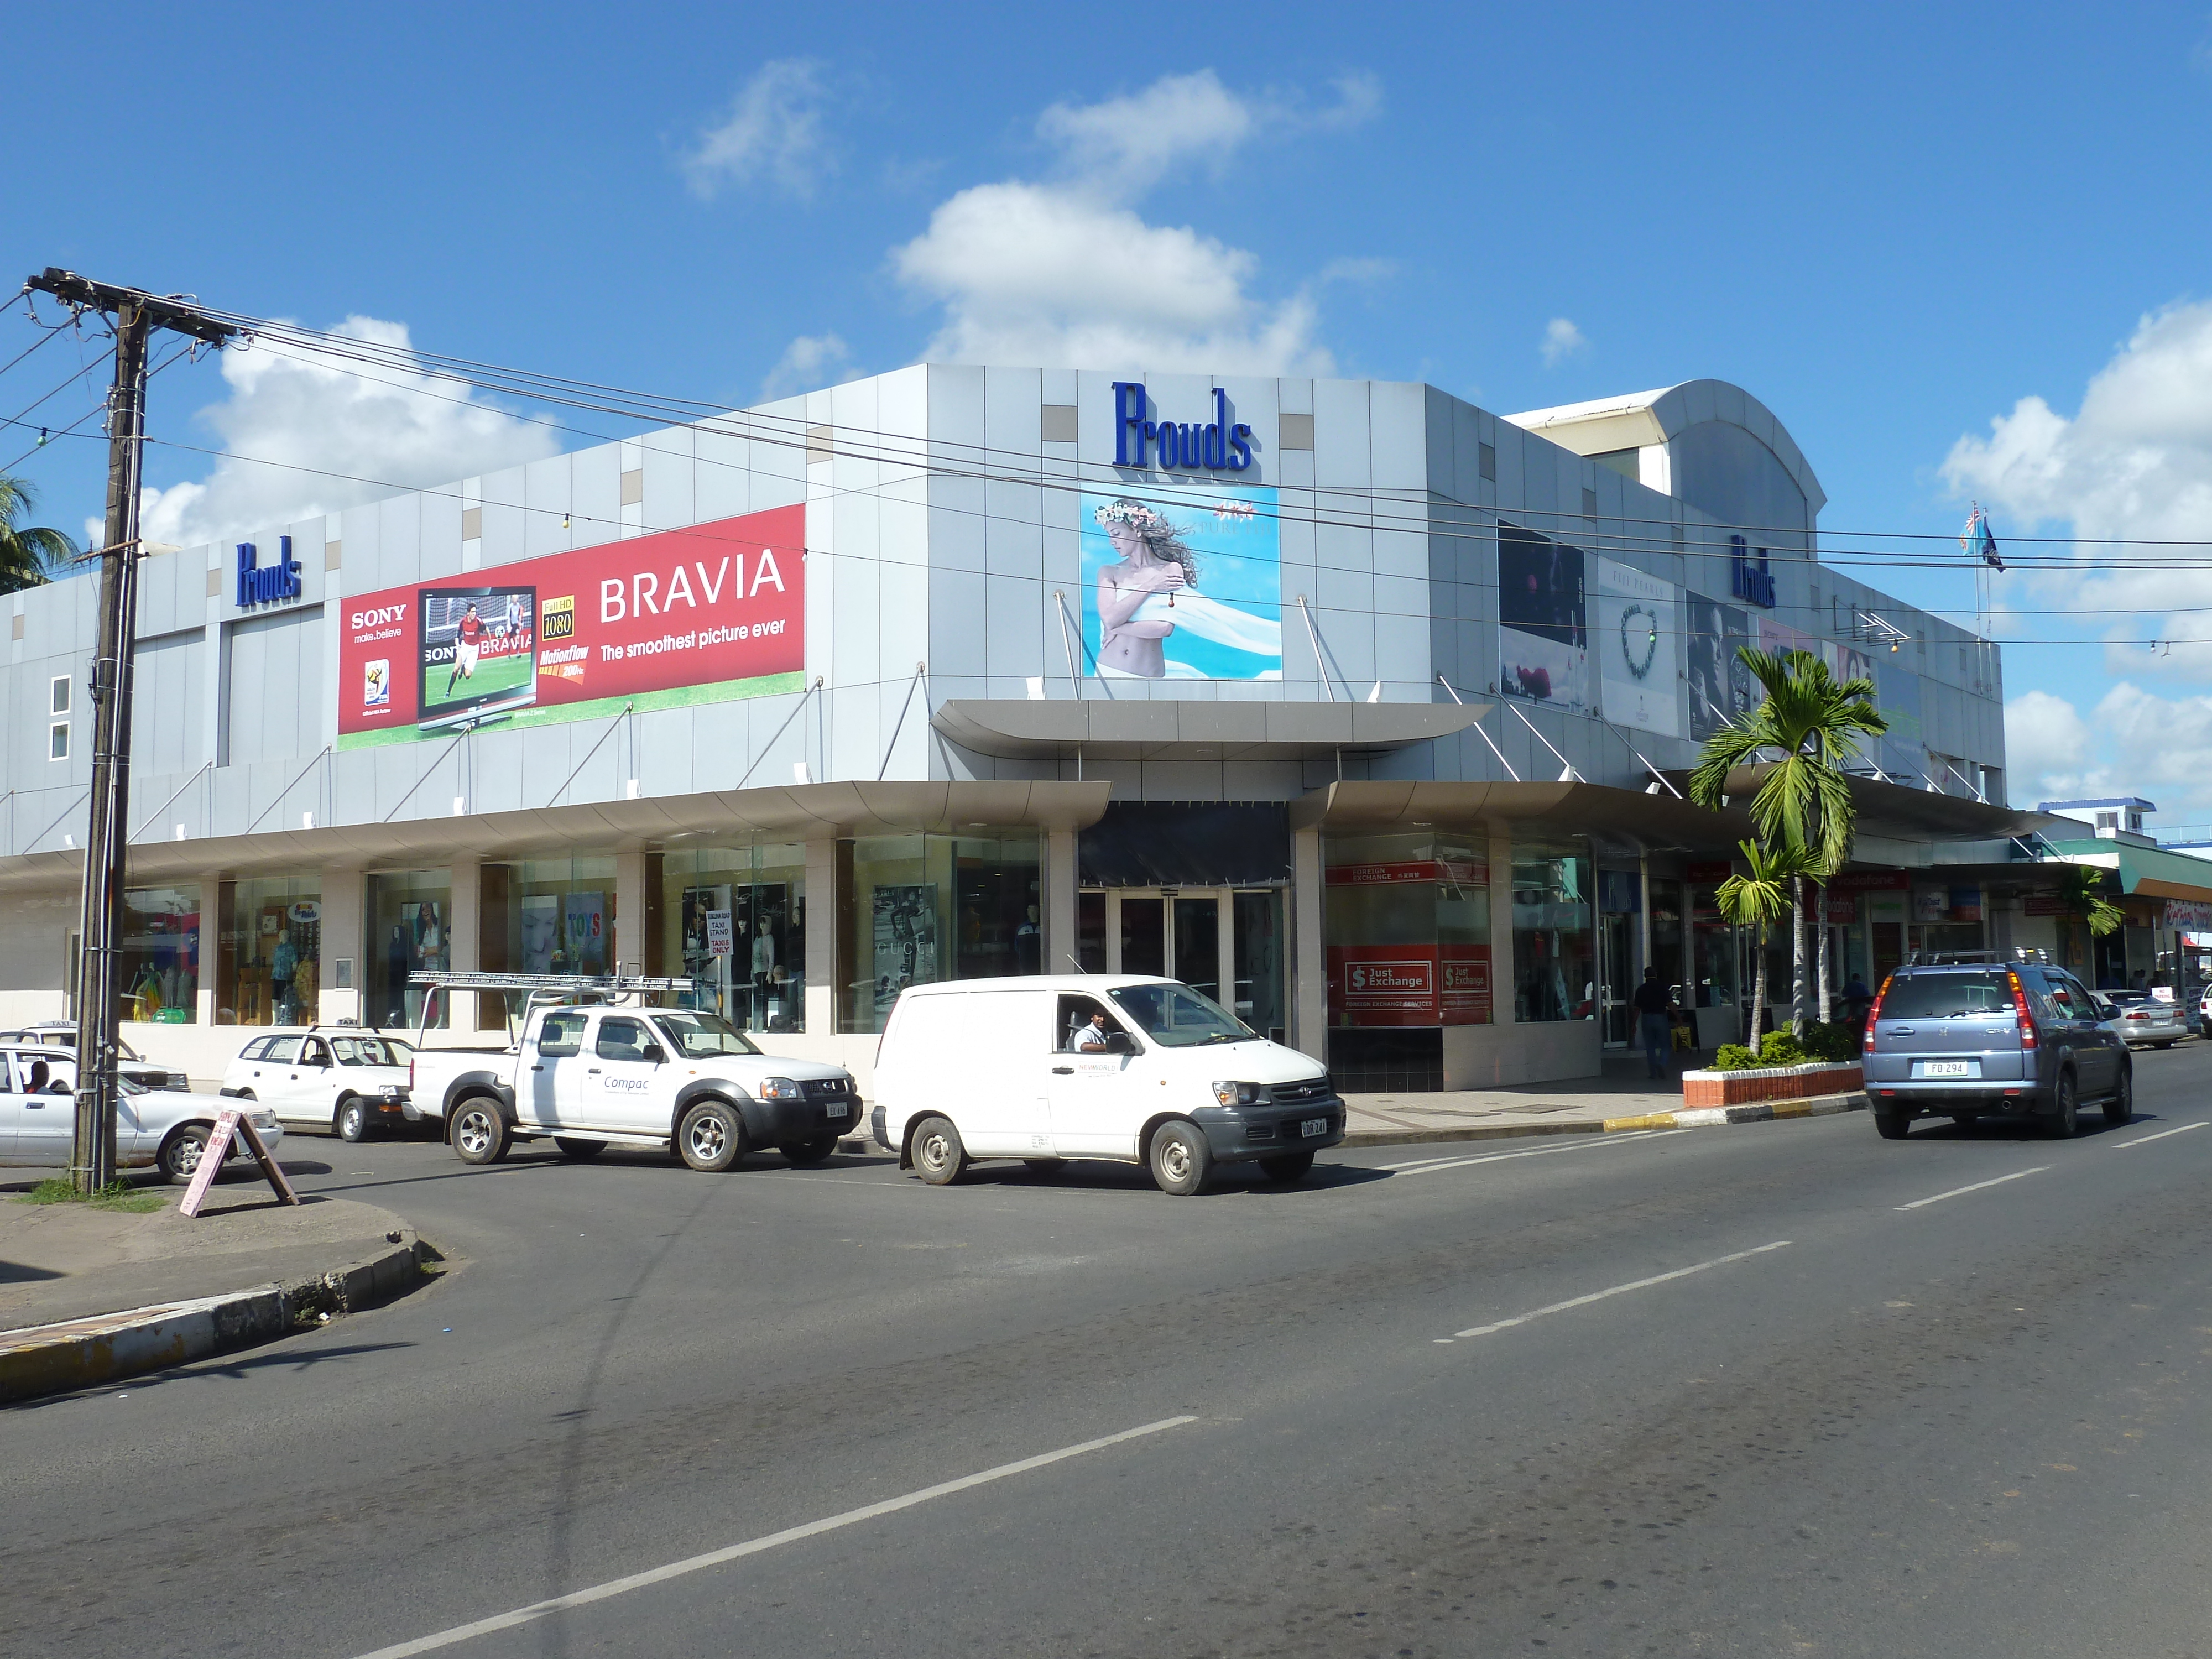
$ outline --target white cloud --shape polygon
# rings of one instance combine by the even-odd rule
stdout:
[[[1989,436],[1961,436],[1943,464],[1942,474],[1953,491],[2032,526],[2067,524],[2078,537],[2212,542],[2212,301],[2174,307],[2141,319],[2134,334],[2091,381],[2073,418],[2058,414],[2041,396],[2027,396],[1991,422]],[[2135,550],[2121,556],[2156,560],[2166,568],[2094,569],[2118,551],[2084,544],[2076,550],[2078,568],[2021,583],[2106,633],[2109,672],[2205,680],[2212,678],[2212,646],[2186,643],[2212,635],[2212,569],[2202,564],[2202,549]],[[2154,639],[2185,641],[2152,659],[2139,642]]]
[[[264,345],[224,350],[220,366],[230,395],[197,416],[217,433],[224,447],[205,479],[142,493],[142,538],[189,547],[349,507],[405,489],[437,484],[548,456],[559,449],[554,432],[470,398],[465,388],[401,368],[374,368],[357,374],[338,363]],[[333,331],[386,348],[410,349],[406,325],[356,315]]]
[[[2124,679],[2108,690],[2086,717],[2067,698],[2033,690],[2007,702],[2005,715],[2010,804],[2030,807],[2040,800],[2141,795],[2158,802],[2160,818],[2168,825],[2212,821],[2212,696],[2164,697]]]
[[[763,382],[761,396],[764,402],[817,388],[851,376],[853,368],[849,350],[841,337],[832,332],[818,336],[799,336],[793,340]]]
[[[1134,205],[1158,182],[1195,168],[1225,177],[1237,153],[1262,132],[1303,125],[1342,125],[1370,117],[1380,100],[1371,80],[1340,83],[1338,105],[1310,117],[1279,94],[1244,95],[1227,90],[1211,70],[1164,77],[1140,92],[1087,106],[1054,104],[1038,118],[1038,135],[1058,150],[1058,177],[1048,182],[1012,179],[968,188],[939,205],[926,232],[893,252],[893,267],[904,283],[942,305],[945,320],[924,354],[931,359],[1264,374],[1334,372],[1334,359],[1316,338],[1318,313],[1308,287],[1271,302],[1251,291],[1259,266],[1254,255],[1190,228],[1152,225]]]
[[[1555,367],[1567,357],[1585,350],[1589,345],[1588,339],[1571,319],[1562,317],[1552,319],[1547,325],[1539,348],[1547,368]]]
[[[2069,701],[2047,692],[2033,690],[2008,702],[2004,710],[2006,750],[2008,775],[2008,792],[2014,804],[2025,805],[2071,793],[2070,786],[2092,755],[2090,729]]]
[[[787,58],[769,61],[740,88],[726,117],[718,125],[702,131],[694,149],[682,159],[693,191],[710,199],[724,182],[748,184],[763,178],[790,195],[803,198],[811,195],[821,175],[835,168],[823,130],[822,106],[825,98],[820,65],[810,59]]]

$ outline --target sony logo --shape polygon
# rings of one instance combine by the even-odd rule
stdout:
[[[404,621],[407,606],[402,604],[356,611],[349,617],[349,626],[355,629],[362,629],[386,625]]]

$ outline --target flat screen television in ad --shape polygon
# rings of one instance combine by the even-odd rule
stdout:
[[[486,719],[531,706],[536,700],[537,589],[532,586],[503,585],[465,587],[428,587],[418,590],[417,631],[420,682],[418,725],[428,731]]]

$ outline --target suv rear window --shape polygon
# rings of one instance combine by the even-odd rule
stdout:
[[[1882,1019],[1968,1018],[2013,1012],[2014,1006],[2008,974],[1981,971],[1913,974],[1893,976],[1884,991],[1879,1014]]]

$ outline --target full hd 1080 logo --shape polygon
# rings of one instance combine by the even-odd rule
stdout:
[[[300,563],[293,557],[292,538],[288,535],[280,538],[280,557],[278,562],[266,568],[258,566],[257,547],[252,544],[239,544],[237,549],[235,604],[242,609],[260,604],[297,599],[303,595]]]
[[[1250,425],[1230,422],[1224,390],[1212,389],[1213,421],[1181,423],[1146,417],[1150,402],[1145,384],[1139,382],[1115,382],[1111,384],[1115,400],[1115,466],[1143,468],[1155,465],[1162,471],[1243,472],[1253,465]]]

